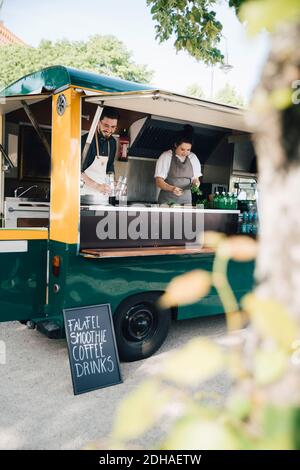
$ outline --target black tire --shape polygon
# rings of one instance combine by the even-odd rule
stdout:
[[[117,344],[120,358],[122,361],[129,362],[145,359],[155,353],[163,343],[168,333],[171,322],[171,310],[159,310],[156,305],[156,301],[163,294],[160,292],[150,292],[133,295],[124,300],[118,307],[114,314],[114,324]]]

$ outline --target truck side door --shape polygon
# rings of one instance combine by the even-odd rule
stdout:
[[[48,229],[6,229],[0,228],[0,322],[18,320],[26,320],[43,317],[46,300],[47,276],[47,255],[48,233]]]

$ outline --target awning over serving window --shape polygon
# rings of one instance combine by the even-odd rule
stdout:
[[[86,97],[85,101],[103,106],[108,106],[145,113],[166,118],[177,119],[194,123],[207,125],[246,132],[251,132],[250,126],[245,122],[244,111],[235,107],[221,104],[214,103],[191,97],[187,97],[169,92],[156,90],[151,90],[147,91],[123,93],[118,93]]]
[[[46,93],[42,94],[33,94],[21,96],[1,97],[0,98],[0,114],[6,114],[16,110],[22,108],[22,101],[24,101],[29,105],[42,101],[46,99],[50,96],[50,93]]]

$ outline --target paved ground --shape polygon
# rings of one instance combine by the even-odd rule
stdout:
[[[89,442],[107,437],[110,431],[115,409],[122,398],[135,389],[138,383],[149,374],[161,356],[178,347],[197,334],[212,336],[222,334],[225,330],[223,316],[174,323],[166,342],[156,355],[143,361],[120,364],[124,383],[118,385],[77,396],[73,395],[66,342],[62,340],[50,340],[34,330],[30,330],[17,322],[0,324],[0,339],[6,343],[6,365],[0,364],[1,383],[0,388],[1,411],[0,416],[0,449],[80,449]],[[229,386],[228,380],[224,375],[210,383],[211,390],[225,395]],[[145,449],[151,449],[151,443],[156,441],[161,429],[156,429],[141,438],[139,444]]]

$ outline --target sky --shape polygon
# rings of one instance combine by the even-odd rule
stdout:
[[[201,86],[207,97],[211,97],[211,87],[214,94],[228,82],[235,87],[247,102],[260,76],[261,69],[268,52],[269,41],[267,33],[262,33],[257,37],[251,40],[246,33],[246,27],[237,20],[234,10],[230,9],[224,0],[218,1],[217,12],[218,18],[223,25],[223,34],[226,38],[221,43],[221,51],[225,54],[227,41],[228,61],[233,67],[232,71],[226,74],[217,67],[213,69],[202,64],[183,52],[176,53],[172,40],[162,44],[155,40],[155,25],[145,0],[43,0],[4,0],[1,18],[6,26],[27,43],[36,47],[42,39],[48,39],[54,41],[62,39],[75,40],[87,40],[93,34],[112,34],[122,41],[132,53],[132,58],[136,63],[145,64],[154,72],[152,84],[162,89],[183,93],[189,85],[196,83]]]

